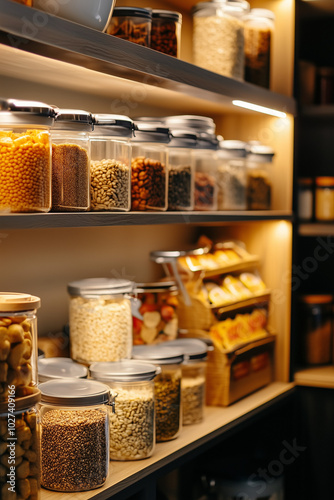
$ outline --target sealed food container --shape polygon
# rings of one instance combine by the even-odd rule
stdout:
[[[213,211],[217,209],[217,156],[216,152],[217,144],[216,140],[209,136],[200,135],[197,139],[197,143],[196,147],[193,151],[194,156],[195,168],[194,197],[194,210],[205,211]]]
[[[132,159],[131,166],[132,170],[131,179],[131,210],[138,211],[152,210],[163,211],[167,210],[168,196],[168,157],[167,146],[170,141],[170,134],[169,129],[161,126],[154,126],[150,123],[137,122],[136,127],[135,136],[132,140]]]
[[[244,0],[228,0],[224,1],[211,1],[198,3],[193,10],[193,40],[194,64],[227,77],[234,78],[240,80],[244,80],[244,17],[249,10],[249,3]]]
[[[91,210],[106,211],[129,211],[131,204],[131,147],[130,140],[133,135],[134,123],[130,118],[121,115],[103,114],[97,114],[93,116],[94,122],[94,131],[91,136],[91,165],[90,169],[91,177],[90,194]]]
[[[154,391],[154,378],[160,369],[154,365],[132,360],[123,360],[119,362],[103,363],[93,363],[90,367],[90,377],[109,385],[114,405],[113,411],[110,411],[110,460],[135,460],[147,458],[153,454],[155,446],[155,414]]]
[[[151,48],[169,55],[180,58],[181,36],[182,15],[177,12],[165,10],[159,10],[153,9],[152,12],[151,41]]]
[[[133,303],[132,309],[133,319],[133,344],[149,344],[162,342],[168,340],[172,340],[177,337],[178,327],[178,318],[177,314],[178,302],[178,289],[175,281],[168,280],[159,282],[147,283],[137,283],[134,287],[134,292],[136,299]]]
[[[0,360],[0,402],[6,401],[9,396],[9,387],[15,387],[15,397],[20,398],[35,392],[37,381],[37,323],[36,312],[40,305],[40,298],[28,294],[18,293],[0,293]]]
[[[115,7],[113,11],[112,17],[107,28],[107,33],[109,34],[126,40],[146,47],[150,47],[151,41],[151,34],[152,14],[151,9],[132,7]]]
[[[132,356],[135,360],[147,362],[161,367],[161,373],[156,376],[154,382],[154,387],[156,411],[156,417],[155,421],[156,427],[156,441],[161,442],[168,441],[176,438],[179,434],[181,430],[182,420],[181,395],[181,384],[182,374],[181,365],[184,359],[183,350],[177,347],[168,347],[164,344],[160,344],[155,346],[144,345],[138,346],[134,346]]]
[[[247,155],[246,142],[235,140],[225,140],[220,142],[217,152],[218,164],[217,170],[218,200],[218,210],[246,210],[247,204],[246,190],[247,182],[246,155]]]
[[[4,500],[13,498],[31,500],[35,500],[40,498],[40,471],[41,467],[40,448],[40,423],[38,403],[40,402],[41,394],[39,390],[34,393],[21,398],[16,398],[14,385],[8,396],[8,402],[0,402],[0,460],[1,464],[0,487],[0,497]]]
[[[315,218],[318,220],[334,220],[334,177],[315,177]]]
[[[63,378],[87,378],[88,374],[88,370],[86,366],[80,364],[75,362],[71,358],[59,357],[52,357],[46,358],[38,359],[38,379],[39,383],[45,382],[49,380]]]
[[[297,180],[298,188],[298,218],[302,220],[307,221],[311,220],[313,216],[313,178],[300,178]]]
[[[182,396],[182,425],[188,425],[195,424],[201,422],[204,417],[205,396],[206,374],[206,363],[208,347],[206,343],[198,339],[192,338],[180,338],[168,343],[168,346],[175,346],[183,349],[185,359],[182,365],[181,398]]]
[[[269,210],[271,207],[272,185],[271,165],[273,160],[274,152],[271,147],[255,142],[249,142],[247,158],[247,208],[250,210]]]
[[[50,128],[54,122],[55,110],[48,105],[40,102],[9,99],[0,99],[0,212],[48,212],[51,208],[51,151]]]
[[[70,296],[69,314],[70,342],[71,356],[74,360],[88,365],[95,361],[115,361],[131,357],[132,343],[132,321],[130,295],[134,286],[131,281],[119,279],[97,278],[89,278],[73,282],[68,284],[68,292]]]
[[[57,112],[54,126],[51,133],[52,135],[52,211],[87,211],[90,207],[90,161],[91,157],[90,138],[90,134],[93,129],[93,120],[91,114],[83,110],[63,109],[58,109]]]
[[[270,63],[272,39],[274,27],[275,16],[273,12],[267,9],[253,8],[245,18],[245,80],[249,82],[266,88],[270,88]]]
[[[89,490],[97,488],[104,484],[108,475],[109,465],[109,405],[110,400],[109,387],[102,383],[94,380],[84,379],[61,379],[51,380],[40,384],[41,396],[40,414],[41,422],[41,485],[45,488],[56,491],[65,492],[72,492]]]

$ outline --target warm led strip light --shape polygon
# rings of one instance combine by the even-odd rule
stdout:
[[[262,106],[251,103],[245,101],[237,100],[233,100],[232,103],[233,105],[238,106],[244,108],[262,113],[267,114],[281,118],[285,118],[286,117],[286,113]]]

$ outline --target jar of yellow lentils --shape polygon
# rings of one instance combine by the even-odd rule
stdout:
[[[9,99],[0,99],[0,212],[10,213],[31,212],[48,212],[51,208],[51,151],[50,128],[53,124],[55,113],[54,109],[46,104],[40,102]]]

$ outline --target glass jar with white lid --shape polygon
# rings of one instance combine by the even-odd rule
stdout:
[[[88,368],[81,364],[77,363],[70,358],[62,357],[51,357],[47,358],[43,357],[45,358],[38,359],[38,379],[39,383],[45,382],[49,380],[55,379],[66,378],[87,378],[88,374]]]
[[[152,364],[131,360],[122,360],[118,362],[94,363],[89,367],[91,378],[109,385],[114,403],[113,410],[110,414],[110,460],[137,460],[147,458],[153,454],[155,447],[155,412],[154,377],[160,372],[160,368]]]
[[[247,208],[250,210],[271,210],[272,190],[272,162],[275,153],[271,147],[260,143],[256,141],[252,141],[248,143],[247,164]]]
[[[217,173],[218,195],[218,210],[246,210],[247,206],[246,190],[247,180],[246,159],[247,151],[245,142],[237,140],[224,140],[219,143],[217,152],[218,162]]]

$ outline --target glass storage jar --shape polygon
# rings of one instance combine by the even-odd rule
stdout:
[[[204,136],[203,134],[199,134],[197,138],[197,145],[193,151],[195,168],[194,193],[194,210],[203,211],[212,211],[217,210],[217,164],[218,160],[216,151],[217,147],[217,140],[209,136]]]
[[[131,203],[131,147],[130,140],[133,135],[134,123],[130,118],[121,115],[103,114],[97,114],[93,116],[94,124],[94,131],[91,136],[91,179],[90,194],[91,210],[108,211],[129,211]]]
[[[182,374],[181,365],[184,359],[183,350],[177,347],[167,347],[165,343],[157,345],[140,345],[134,346],[132,356],[134,360],[143,361],[159,366],[161,369],[161,373],[156,375],[154,382],[154,387],[156,411],[155,425],[156,427],[156,441],[161,442],[168,441],[177,438],[181,430],[182,420],[181,395],[181,384]]]
[[[36,500],[40,498],[40,424],[38,404],[40,402],[41,394],[38,390],[33,394],[20,398],[15,398],[15,387],[9,391],[8,402],[0,402],[0,460],[1,464],[0,487],[0,498],[4,500],[14,498],[30,500]]]
[[[87,378],[88,374],[88,368],[81,364],[74,362],[71,358],[61,357],[52,357],[48,358],[38,358],[38,379],[39,383],[45,382],[49,380],[63,378]]]
[[[134,286],[134,292],[136,300],[133,301],[132,311],[133,321],[133,345],[158,343],[163,341],[176,339],[178,330],[178,318],[177,314],[178,300],[178,289],[175,281],[167,281],[146,283],[136,283]]]
[[[242,0],[231,0],[221,1],[216,1],[202,2],[194,6],[193,13],[193,40],[194,64],[227,77],[242,80],[244,79],[244,16],[249,10],[249,2]]]
[[[246,210],[247,206],[246,189],[247,182],[246,159],[247,152],[246,145],[243,141],[233,140],[225,140],[220,142],[217,152],[218,164],[217,170],[218,200],[218,210]]]
[[[318,220],[323,220],[325,221],[334,220],[334,177],[315,177],[315,218]]]
[[[109,463],[109,408],[110,396],[108,386],[94,380],[84,379],[61,379],[51,380],[40,384],[41,396],[40,412],[41,424],[41,483],[43,487],[51,490],[63,492],[72,492],[89,490],[97,488],[103,485],[108,475]]]
[[[151,9],[140,8],[136,7],[114,7],[111,19],[107,28],[107,33],[109,34],[126,40],[146,47],[150,47],[151,39],[151,32],[152,14]]]
[[[0,293],[0,394],[0,402],[6,401],[9,394],[9,387],[15,387],[15,397],[20,398],[35,392],[37,381],[37,321],[36,312],[40,305],[40,298],[28,294],[7,292],[9,293]]]
[[[156,127],[149,123],[137,122],[136,127],[135,136],[132,140],[131,185],[131,210],[138,211],[152,210],[163,211],[167,210],[168,196],[168,158],[167,145],[170,141],[170,133],[168,128],[158,126]]]
[[[92,115],[86,111],[67,109],[58,109],[57,112],[54,126],[51,132],[52,140],[52,211],[87,211],[90,207],[90,157],[91,159],[90,134],[93,129],[93,124]]]
[[[173,11],[152,9],[151,43],[151,48],[164,53],[178,58],[180,57],[181,39],[181,34],[182,16],[180,13]]]
[[[153,454],[155,446],[155,414],[154,391],[154,378],[159,371],[159,368],[151,364],[139,362],[132,360],[123,360],[118,362],[104,363],[94,363],[89,367],[91,378],[101,381],[109,386],[114,404],[113,410],[110,414],[110,460],[135,460],[147,458]]]
[[[68,283],[68,290],[70,297],[69,314],[70,342],[71,356],[74,360],[88,365],[95,361],[115,361],[131,357],[132,343],[132,323],[130,295],[133,289],[133,284],[129,280],[101,278],[90,278]]]
[[[50,128],[54,123],[55,110],[46,104],[38,102],[9,99],[0,99],[0,212],[48,212],[51,208],[51,151]]]
[[[247,208],[250,210],[270,210],[271,206],[272,191],[271,168],[274,152],[271,147],[256,142],[254,143],[249,143],[247,158]]]
[[[273,12],[267,9],[253,8],[245,18],[245,81],[267,88],[270,88],[270,62],[272,38],[274,30],[274,26],[275,16]]]
[[[313,218],[313,178],[300,178],[297,180],[298,188],[298,217],[300,220],[309,221]]]

